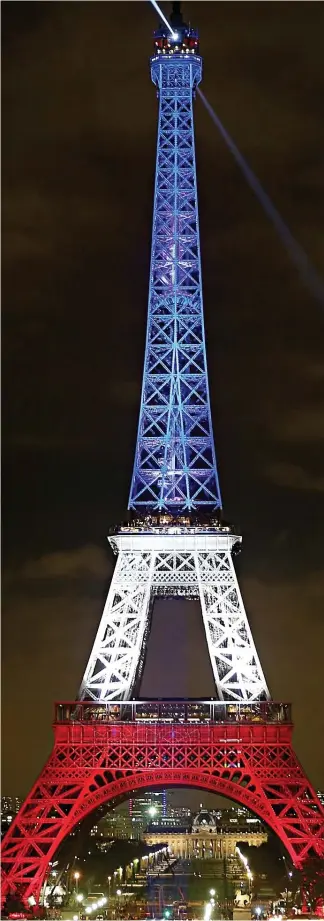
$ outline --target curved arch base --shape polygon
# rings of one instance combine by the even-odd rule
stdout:
[[[278,835],[297,867],[301,867],[312,855],[324,858],[324,810],[295,755],[291,743],[292,725],[257,724],[185,725],[173,724],[111,724],[89,725],[75,723],[67,725],[56,724],[54,748],[37,781],[7,833],[2,843],[2,864],[3,872],[2,899],[15,892],[26,904],[32,895],[38,902],[48,865],[60,843],[86,815],[105,802],[112,804],[118,798],[128,796],[141,788],[176,786],[196,787],[223,795],[249,808]]]

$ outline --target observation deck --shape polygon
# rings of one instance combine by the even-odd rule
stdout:
[[[198,31],[183,21],[180,2],[174,2],[172,12],[170,18],[171,30],[167,28],[166,24],[161,22],[158,28],[154,33],[154,50],[156,56],[189,55],[199,55],[199,36]]]
[[[234,532],[232,526],[215,518],[207,519],[203,522],[188,516],[183,515],[178,517],[166,514],[148,515],[136,518],[111,530],[108,539],[115,555],[121,552],[121,550],[128,551],[138,550],[145,551],[164,551],[168,552],[181,550],[189,552],[196,551],[229,551],[234,554],[240,553],[242,537]]]
[[[114,723],[159,724],[178,724],[205,725],[242,723],[247,724],[292,724],[291,703],[275,702],[266,700],[250,703],[246,701],[236,703],[207,699],[162,699],[160,700],[131,700],[100,703],[92,701],[56,702],[55,707],[55,723],[109,724]]]

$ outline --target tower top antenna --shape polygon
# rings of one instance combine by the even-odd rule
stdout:
[[[181,10],[181,2],[178,0],[173,0],[172,8],[172,12],[170,17],[170,21],[172,26],[179,27],[184,25]]]

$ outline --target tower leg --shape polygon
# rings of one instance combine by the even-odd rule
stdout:
[[[224,550],[219,546],[216,550],[197,554],[196,559],[197,574],[202,614],[213,672],[219,698],[229,701],[252,701],[270,697],[256,649],[239,588],[230,547]]]
[[[139,550],[129,551],[122,549],[118,556],[106,603],[92,651],[84,676],[80,691],[80,698],[97,700],[128,699],[131,695],[137,674],[141,667],[145,631],[148,625],[154,553]]]

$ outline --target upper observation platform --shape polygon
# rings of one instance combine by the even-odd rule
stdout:
[[[162,78],[161,69],[156,67],[157,62],[161,65],[163,61],[167,63],[176,62],[188,63],[188,58],[191,62],[190,72],[193,79],[193,87],[199,83],[202,77],[202,60],[199,53],[199,36],[198,31],[183,21],[180,2],[173,2],[173,9],[170,19],[171,30],[164,23],[160,23],[159,27],[154,33],[154,51],[151,61],[151,74],[153,82],[161,86]]]

